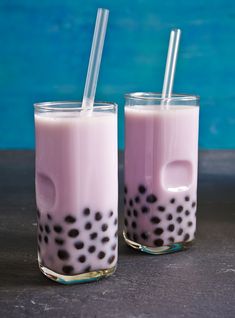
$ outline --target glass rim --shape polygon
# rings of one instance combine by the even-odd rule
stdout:
[[[160,100],[169,101],[198,101],[200,100],[200,96],[199,95],[181,94],[172,94],[171,97],[162,98],[162,93],[154,92],[132,92],[124,95],[126,99],[141,100],[145,100],[162,101]]]
[[[65,111],[80,111],[85,110],[80,106],[82,106],[82,101],[78,101],[74,100],[74,101],[69,100],[67,101],[58,101],[38,102],[33,104],[35,110],[39,110],[58,111],[56,110]],[[112,102],[108,102],[98,101],[99,102],[94,102],[94,108],[87,108],[86,110],[92,110],[95,108],[97,110],[116,110],[118,106],[116,103]],[[63,107],[64,104],[64,106],[67,105],[72,107]]]

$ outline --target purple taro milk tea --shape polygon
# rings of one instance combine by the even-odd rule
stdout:
[[[51,278],[56,277],[65,282],[74,282],[79,279],[79,275],[83,274],[83,278],[88,280],[93,278],[112,273],[115,269],[117,261],[117,208],[118,188],[117,165],[117,121],[116,106],[111,104],[107,105],[96,105],[91,113],[83,113],[78,102],[66,103],[43,103],[35,105],[36,155],[36,200],[38,211],[38,255],[40,267],[44,274]],[[72,276],[70,281],[66,276]]]
[[[125,183],[124,206],[124,238],[129,245],[147,252],[159,254],[182,249],[194,240],[196,227],[197,176],[198,154],[198,127],[199,117],[198,96],[172,95],[171,100],[172,105],[168,108],[161,107],[161,95],[152,93],[133,93],[126,96],[125,117]]]

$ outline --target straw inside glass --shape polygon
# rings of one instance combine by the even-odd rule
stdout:
[[[92,44],[89,62],[86,80],[85,86],[82,103],[82,109],[89,109],[93,108],[95,97],[96,89],[98,78],[101,60],[106,31],[109,13],[109,10],[101,8],[99,8],[97,12],[96,22],[95,27]]]
[[[166,66],[165,71],[163,87],[162,92],[162,99],[163,99],[162,103],[162,107],[168,109],[170,101],[168,100],[171,98],[174,80],[175,71],[176,65],[179,46],[181,31],[180,29],[174,29],[171,31],[168,50]],[[163,100],[166,99],[165,101]]]

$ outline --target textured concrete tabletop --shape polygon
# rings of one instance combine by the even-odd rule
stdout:
[[[192,248],[187,251],[161,256],[146,255],[128,248],[124,243],[121,233],[121,225],[119,236],[119,259],[118,268],[115,274],[109,278],[92,283],[69,286],[60,285],[49,280],[39,272],[36,257],[36,218],[34,192],[34,153],[29,151],[1,151],[0,156],[0,312],[0,317],[72,317],[113,317],[136,317],[140,318],[157,317],[235,317],[235,151],[204,152],[200,154],[200,169],[198,199],[198,222],[197,239]],[[123,189],[123,166],[121,153],[119,162],[120,188]],[[119,204],[120,225],[122,218],[122,203]],[[120,203],[123,197],[120,193]]]

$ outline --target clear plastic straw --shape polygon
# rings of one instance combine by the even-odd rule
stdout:
[[[89,62],[85,86],[82,103],[82,109],[92,109],[93,107],[95,96],[97,83],[99,72],[102,54],[107,25],[109,13],[109,10],[101,8],[99,8],[97,12],[96,22],[95,27],[93,38],[92,45]]]
[[[162,94],[162,99],[163,99],[162,103],[162,107],[168,109],[169,107],[169,100],[171,96],[173,87],[176,64],[179,46],[181,31],[180,29],[174,29],[171,31],[168,51],[167,60],[166,64],[164,80]],[[163,100],[166,99],[165,101]]]

